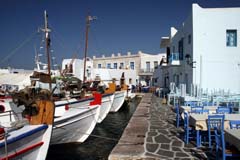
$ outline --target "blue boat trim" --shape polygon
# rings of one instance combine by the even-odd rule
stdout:
[[[113,93],[106,93],[108,94],[103,94],[102,97],[107,97],[105,96],[113,95]]]
[[[90,98],[85,98],[77,100],[78,101],[64,103],[62,104],[55,105],[55,107],[58,107],[71,104],[75,104],[80,102],[89,101],[87,100],[91,100],[95,99],[92,97],[88,97]]]
[[[7,139],[7,144],[10,144],[22,139],[29,136],[33,135],[33,134],[38,132],[42,130],[44,130],[48,128],[48,125],[44,124],[45,125],[39,126],[39,127],[29,131],[20,135],[16,137],[10,138],[12,139]],[[1,142],[0,144],[0,148],[5,146],[5,142]]]

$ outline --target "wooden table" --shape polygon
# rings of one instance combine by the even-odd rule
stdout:
[[[233,145],[238,148],[239,151],[240,149],[240,129],[226,129],[225,132],[225,136],[224,134],[225,138],[225,141]]]

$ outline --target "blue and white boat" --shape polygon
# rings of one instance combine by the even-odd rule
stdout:
[[[93,100],[92,96],[91,98],[86,98],[79,100],[78,100],[74,98],[67,100],[56,101],[55,104],[56,105],[54,123],[53,131],[53,135],[51,140],[51,144],[71,143],[72,142],[84,142],[89,136],[95,127],[97,123],[99,117],[101,105],[101,103],[91,105],[91,101],[93,101]]]
[[[52,132],[52,128],[54,109],[54,105],[52,101],[43,101],[37,101],[36,105],[38,106],[39,110],[37,114],[30,116],[26,119],[27,118],[23,116],[22,112],[18,112],[14,110],[17,106],[10,102],[12,101],[6,101],[4,106],[5,106],[6,111],[0,113],[0,120],[1,124],[0,129],[0,159],[20,159],[33,160],[31,159],[40,160],[45,159],[47,154],[48,149],[50,142]],[[14,119],[9,117],[14,117]],[[13,121],[8,121],[11,119]]]

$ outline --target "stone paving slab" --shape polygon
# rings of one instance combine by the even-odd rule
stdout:
[[[150,93],[146,93],[143,97],[124,132],[119,142],[112,151],[108,159],[111,160],[152,160],[165,159],[170,160],[172,159],[177,160],[208,159],[206,155],[203,150],[197,149],[193,143],[186,145],[185,144],[182,139],[183,129],[175,127],[175,113],[172,111],[170,106],[164,105],[161,104],[161,99],[157,97]]]

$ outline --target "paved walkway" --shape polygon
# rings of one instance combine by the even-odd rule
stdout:
[[[147,92],[142,99],[129,123],[124,132],[119,142],[115,147],[109,157],[109,160],[126,160],[130,159],[141,160],[146,160],[165,159],[170,160],[172,159],[177,160],[208,159],[204,151],[195,147],[195,144],[191,143],[187,145],[183,142],[183,130],[181,127],[177,129],[175,126],[175,114],[168,105],[161,105],[161,99]]]

